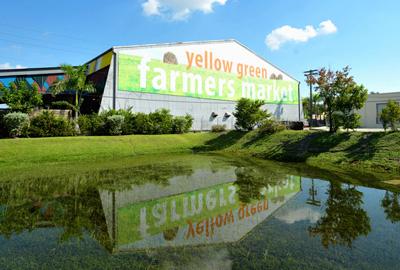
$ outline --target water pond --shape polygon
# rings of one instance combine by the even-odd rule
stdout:
[[[288,166],[264,161],[200,155],[180,155],[172,157],[154,157],[138,163],[132,162],[118,168],[103,168],[85,173],[55,174],[47,176],[11,179],[0,183],[0,269],[400,269],[400,214],[399,193],[393,190],[384,190],[355,185],[338,179],[326,179],[317,172],[309,176],[297,173]]]

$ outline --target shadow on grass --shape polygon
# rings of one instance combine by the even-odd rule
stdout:
[[[400,133],[393,132],[391,133],[374,133],[364,134],[357,142],[345,150],[346,153],[345,158],[352,164],[356,164],[368,161],[367,165],[370,169],[394,173],[398,175],[400,172]]]
[[[309,134],[302,138],[281,143],[279,151],[272,149],[259,156],[265,159],[271,158],[278,161],[295,162],[305,162],[308,158],[317,156],[324,153],[329,153],[329,155],[322,158],[328,163],[326,164],[319,164],[323,167],[329,168],[329,163],[333,165],[332,169],[338,168],[339,169],[353,169],[359,172],[366,170],[376,173],[385,173],[398,174],[400,171],[400,133],[336,133],[318,132]],[[331,158],[333,160],[327,161]]]
[[[303,162],[307,160],[307,158],[326,152],[333,151],[331,150],[343,142],[349,140],[351,135],[348,133],[343,133],[335,134],[324,132],[314,132],[302,136],[294,134],[291,136],[283,137],[279,143],[273,143],[272,146],[263,153],[256,154],[257,156],[266,159],[272,159],[280,161],[293,162]],[[249,142],[248,146],[258,143],[259,138]],[[260,138],[267,141],[270,138]]]
[[[238,142],[245,134],[246,136],[246,132],[236,131],[230,131],[226,133],[223,133],[219,136],[206,142],[205,145],[197,147],[191,149],[195,152],[202,152],[213,151],[222,150],[231,146]]]
[[[251,155],[259,158],[284,162],[306,162],[309,158],[318,156],[322,154],[329,154],[321,157],[321,167],[330,168],[333,170],[344,168],[351,169],[358,171],[368,170],[372,172],[382,172],[399,174],[400,170],[400,133],[349,133],[345,132],[341,133],[332,133],[321,131],[306,132],[300,131],[281,132],[273,134],[264,134],[254,131],[249,133],[236,131],[231,131],[209,141],[205,145],[193,149],[194,152],[202,152],[224,150],[240,142],[237,149],[241,149]]]
[[[350,147],[345,150],[347,159],[348,158],[356,161],[358,160],[362,161],[369,160],[373,158],[377,150],[377,146],[380,141],[388,134],[384,133],[371,133],[369,134],[365,134],[358,140],[356,144],[351,145]]]

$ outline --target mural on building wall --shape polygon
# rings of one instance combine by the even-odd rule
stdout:
[[[11,83],[19,81],[24,80],[30,85],[35,86],[39,89],[39,92],[45,94],[45,93],[49,93],[51,85],[58,80],[64,79],[64,75],[37,75],[39,76],[35,76],[13,77],[8,77],[0,78],[0,85],[5,86],[3,87],[8,87]]]
[[[194,44],[163,47],[149,47],[118,50],[118,91],[147,93],[229,101],[236,101],[242,98],[246,98],[263,100],[268,104],[275,104],[294,105],[299,103],[298,88],[298,82],[274,66],[270,64],[242,46],[234,42],[225,42],[218,45],[214,44]]]
[[[87,64],[87,75],[90,75],[110,65],[112,58],[113,54],[111,50],[110,52],[107,53],[98,57]]]
[[[50,88],[53,83],[64,78],[65,75],[59,74],[57,75],[42,75],[32,76],[4,77],[0,77],[0,85],[7,87],[13,82],[24,80],[30,85],[38,87],[40,93],[50,93]],[[87,64],[88,69],[87,70],[88,77],[96,86],[101,91],[104,86],[106,77],[108,73],[108,68],[106,69],[104,68],[109,67],[112,57],[112,51],[98,57]]]

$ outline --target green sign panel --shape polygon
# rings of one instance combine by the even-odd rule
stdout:
[[[131,55],[119,54],[118,59],[118,91],[138,92],[170,95],[210,99],[233,101],[237,101],[241,98],[260,99],[270,104],[298,104],[298,85],[296,81],[273,80],[268,80],[260,78],[248,77],[239,78],[236,74],[195,67],[188,68],[188,66],[179,64],[168,64],[158,60],[150,59]]]
[[[233,183],[227,183],[199,190],[159,199],[137,203],[117,209],[117,227],[118,235],[117,239],[118,245],[122,245],[134,242],[159,233],[172,228],[184,226],[189,222],[197,222],[211,216],[215,216],[227,213],[233,209],[238,209],[241,204],[237,195],[238,187]],[[288,177],[286,186],[279,186],[269,187],[264,194],[264,201],[300,191],[300,179],[297,177]],[[232,217],[226,214],[222,217],[224,222],[229,222]],[[259,208],[264,207],[262,202],[254,202]]]

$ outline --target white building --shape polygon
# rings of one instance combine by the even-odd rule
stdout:
[[[245,46],[235,40],[212,41],[184,42],[161,44],[125,46],[113,47],[86,63],[88,79],[96,86],[97,92],[93,94],[85,96],[81,112],[85,114],[112,109],[126,109],[131,108],[136,112],[150,113],[162,108],[169,109],[173,115],[182,115],[189,114],[194,117],[193,130],[210,130],[214,124],[224,124],[229,129],[234,129],[235,119],[232,114],[235,109],[236,103],[240,98],[246,98],[263,100],[266,104],[266,108],[276,119],[284,121],[301,121],[301,106],[299,88],[299,83],[296,79],[258,55]],[[52,68],[0,70],[0,84],[6,86],[15,81],[25,80],[28,84],[35,85],[43,95],[44,105],[50,106],[54,98],[49,90],[54,82],[64,77],[63,71],[58,67]],[[66,93],[64,99],[73,99],[73,95]]]
[[[394,100],[400,103],[400,92],[393,92],[389,93],[379,93],[369,94],[367,101],[365,105],[359,112],[362,116],[361,120],[363,128],[382,128],[382,124],[379,116],[383,108],[385,107],[389,100]]]

